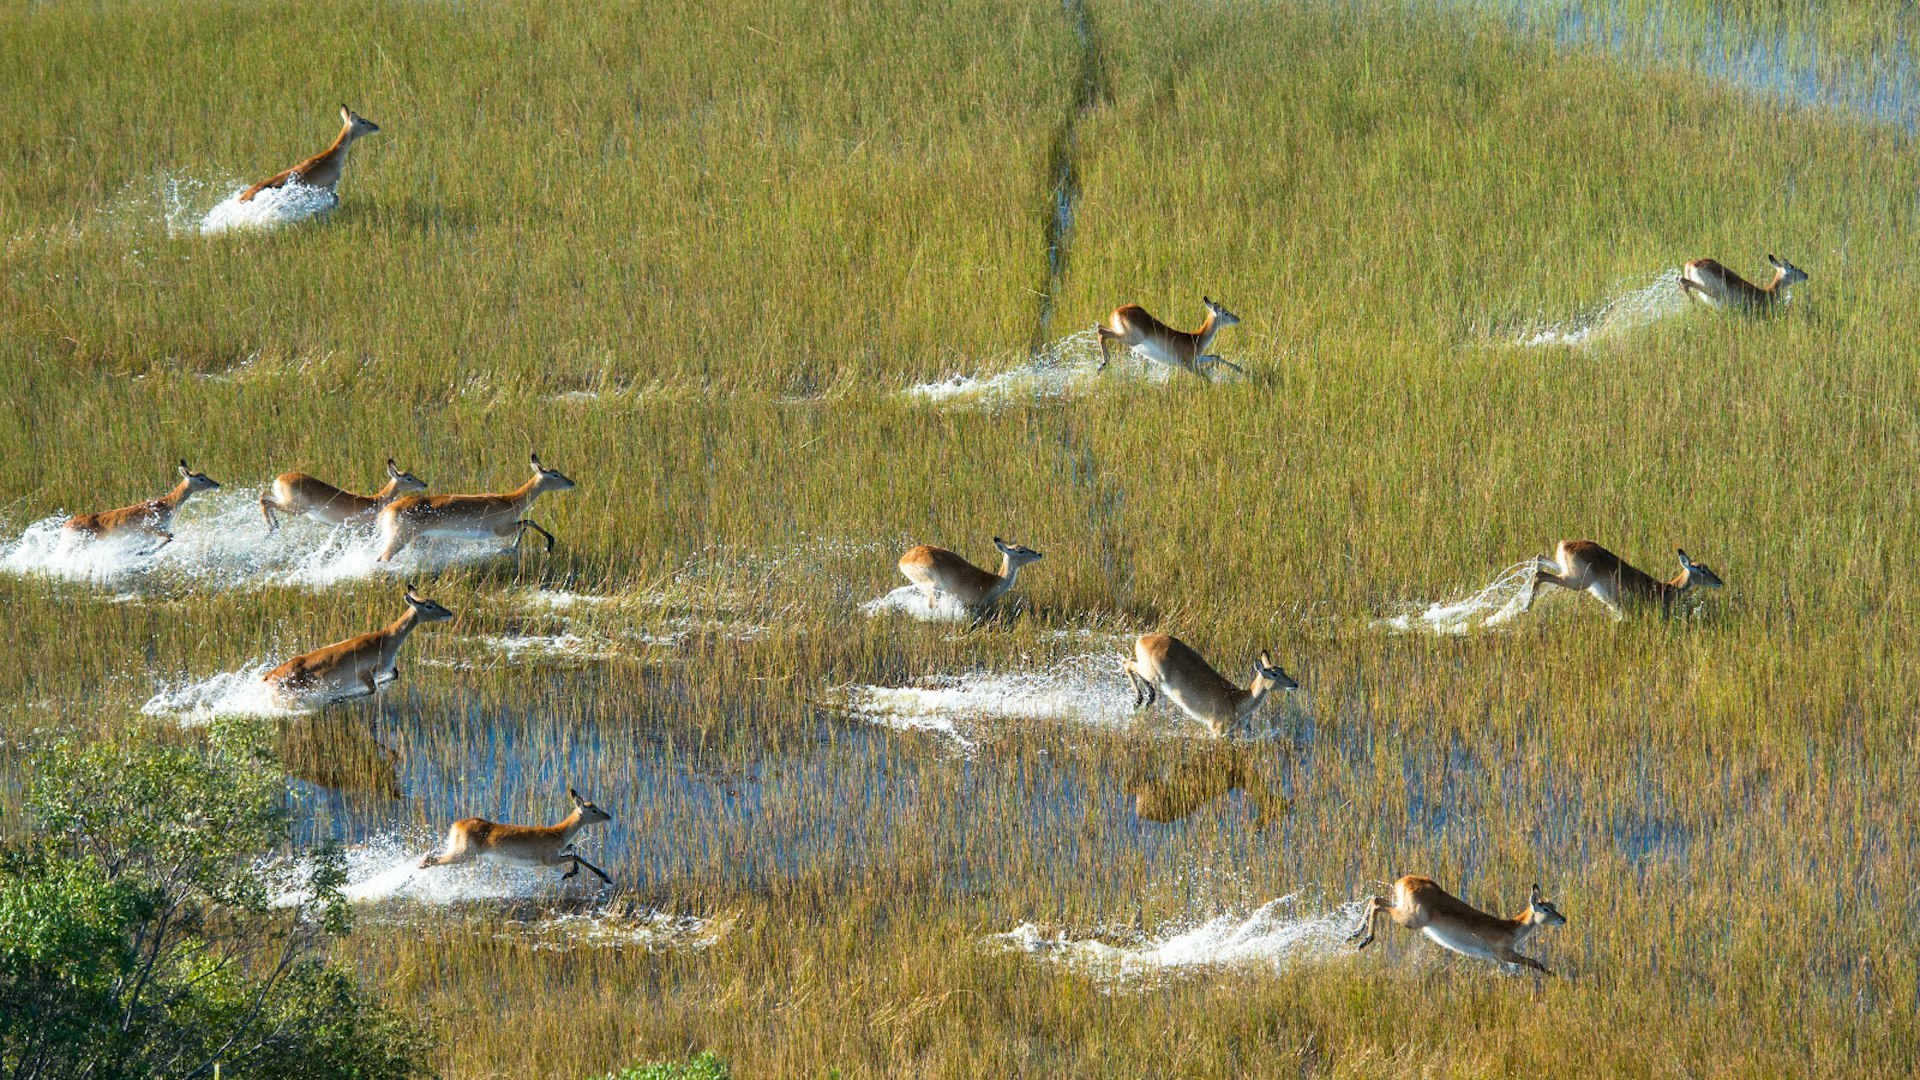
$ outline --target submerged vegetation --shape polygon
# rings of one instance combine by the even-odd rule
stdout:
[[[1825,104],[1762,95],[1506,20],[1503,4],[1020,2],[846,5],[726,0],[714,5],[37,4],[0,11],[0,119],[0,594],[13,646],[0,664],[0,828],[15,847],[61,834],[27,812],[56,743],[220,745],[210,715],[263,713],[280,752],[224,799],[292,775],[291,846],[345,845],[341,897],[358,915],[309,1001],[405,1044],[372,996],[421,1019],[421,1066],[450,1076],[595,1075],[708,1047],[738,1075],[1912,1075],[1920,1066],[1920,839],[1912,634],[1920,592],[1902,560],[1920,525],[1912,268],[1920,171],[1908,128]],[[256,500],[288,468],[366,492],[394,457],[442,492],[510,490],[535,452],[580,484],[538,511],[559,544],[499,557],[472,540],[412,545],[389,572],[366,533],[291,520],[270,538]],[[1665,577],[1680,546],[1727,582],[1682,618],[1616,620],[1583,597],[1553,595],[1498,625],[1418,617],[1579,536]],[[1360,955],[1343,943],[1378,884],[1411,872],[1505,915],[1540,881],[1569,922],[1529,945],[1559,978],[1514,977],[1397,933]],[[1172,632],[1242,684],[1263,649],[1301,685],[1223,745],[1165,706],[1134,716],[1120,657],[1145,630]],[[415,641],[382,696],[313,712],[262,701],[257,674],[296,654],[388,623],[410,575],[458,617]],[[571,785],[614,817],[583,849],[614,878],[416,866],[456,818],[553,822]],[[203,217],[245,184],[311,152],[342,97],[383,129],[354,152],[330,214],[279,228],[200,235]],[[984,554],[996,534],[1047,552],[993,614],[947,619],[882,604],[914,543]],[[1212,348],[1246,374],[1145,380],[1128,357],[1098,376],[1090,326],[1127,301],[1185,329],[1206,295],[1242,317]],[[59,519],[160,495],[182,456],[226,485],[183,507],[158,555],[60,548]],[[1777,316],[1744,320],[1685,307],[1670,274],[1700,255],[1757,278],[1770,251],[1812,275]],[[1793,24],[1838,48],[1891,48],[1909,28],[1898,6],[1866,2]],[[52,895],[108,913],[69,924],[101,945],[128,924],[72,867]],[[283,898],[235,873],[249,905]]]

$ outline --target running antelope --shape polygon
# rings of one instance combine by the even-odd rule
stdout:
[[[260,505],[271,535],[278,527],[275,511],[295,516],[306,516],[335,525],[373,519],[380,509],[400,496],[427,490],[427,484],[409,472],[399,470],[392,458],[385,463],[389,482],[371,497],[348,492],[302,472],[286,472],[275,478],[269,494],[260,498]]]
[[[1211,747],[1204,753],[1174,762],[1170,767],[1156,773],[1134,771],[1126,780],[1124,791],[1133,798],[1135,816],[1145,821],[1166,824],[1183,820],[1210,803],[1237,789],[1251,803],[1256,827],[1266,827],[1286,807],[1287,801],[1274,787],[1265,772],[1238,749]]]
[[[611,821],[611,816],[569,788],[568,793],[574,808],[568,816],[553,826],[525,826],[496,823],[478,816],[457,821],[449,828],[444,852],[426,855],[419,864],[420,868],[461,863],[474,859],[531,866],[555,866],[565,863],[573,864],[562,879],[575,877],[583,865],[610,885],[613,880],[601,869],[581,856],[574,847],[574,836],[589,825]]]
[[[1205,725],[1215,737],[1231,730],[1251,715],[1275,687],[1292,692],[1299,684],[1271,661],[1269,654],[1263,651],[1254,665],[1250,687],[1243,690],[1218,673],[1196,651],[1172,635],[1151,632],[1136,639],[1134,658],[1121,660],[1136,694],[1135,708],[1152,704],[1161,691],[1191,717]]]
[[[1516,951],[1538,928],[1565,924],[1567,920],[1552,904],[1543,899],[1539,884],[1533,884],[1528,908],[1511,920],[1483,912],[1448,893],[1430,878],[1408,874],[1395,882],[1393,899],[1375,895],[1369,899],[1361,927],[1349,938],[1362,950],[1374,941],[1377,916],[1383,912],[1405,929],[1418,931],[1446,949],[1469,956],[1524,966],[1549,975],[1554,974],[1542,964]]]
[[[1559,573],[1551,572],[1538,559],[1521,607],[1523,611],[1531,607],[1537,588],[1543,584],[1592,593],[1618,616],[1624,616],[1628,607],[1657,603],[1663,616],[1670,615],[1674,604],[1696,588],[1722,588],[1723,582],[1711,569],[1690,559],[1682,549],[1676,549],[1681,570],[1670,581],[1661,581],[1636,568],[1595,542],[1584,540],[1564,540],[1558,543],[1554,560]]]
[[[469,539],[513,538],[512,549],[517,551],[524,529],[532,529],[546,538],[548,552],[552,551],[556,540],[551,533],[524,515],[542,493],[571,490],[577,485],[559,471],[542,465],[536,454],[529,456],[534,475],[513,492],[488,494],[408,495],[389,503],[377,514],[383,547],[377,561],[388,562],[412,540],[422,537],[445,537]]]
[[[1768,311],[1775,303],[1785,301],[1792,286],[1808,279],[1808,274],[1789,263],[1768,254],[1767,259],[1774,269],[1773,279],[1764,287],[1756,286],[1711,258],[1696,259],[1685,264],[1680,281],[1683,294],[1715,307],[1737,307],[1750,312]]]
[[[140,533],[157,538],[159,542],[149,552],[157,550],[174,538],[169,529],[173,515],[190,496],[201,491],[217,490],[222,486],[204,474],[191,470],[185,459],[181,459],[178,468],[181,479],[169,493],[133,506],[95,513],[72,516],[63,525],[71,535],[97,540]]]
[[[932,545],[918,545],[905,552],[898,561],[900,572],[926,595],[929,608],[935,607],[939,594],[948,595],[969,609],[983,609],[989,607],[1012,588],[1022,567],[1043,557],[1040,553],[1024,545],[1006,543],[996,535],[993,542],[1002,555],[1001,569],[996,575],[972,564],[955,552]]]
[[[1187,370],[1199,376],[1206,365],[1220,364],[1241,372],[1240,366],[1206,352],[1220,330],[1239,323],[1241,319],[1222,306],[1203,296],[1208,312],[1206,320],[1193,332],[1178,331],[1161,322],[1136,303],[1117,308],[1110,316],[1108,325],[1096,325],[1102,353],[1101,371],[1110,361],[1110,343],[1116,341],[1155,362]]]
[[[263,190],[281,188],[292,182],[333,192],[340,177],[351,146],[358,138],[378,132],[379,127],[356,114],[342,102],[340,110],[343,126],[333,143],[325,150],[277,174],[250,187],[239,196],[239,202],[249,202]]]
[[[277,695],[286,699],[325,702],[354,696],[375,694],[380,684],[398,680],[397,656],[408,635],[422,624],[452,619],[454,614],[434,601],[418,596],[410,582],[403,593],[408,610],[385,628],[356,636],[294,657],[265,674],[262,680],[275,688]]]

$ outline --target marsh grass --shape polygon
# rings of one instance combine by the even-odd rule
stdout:
[[[1914,157],[1903,129],[1749,98],[1672,68],[1639,68],[1474,15],[1389,4],[1087,4],[1105,90],[1075,122],[1079,196],[1065,277],[1050,282],[1045,247],[1058,133],[1074,106],[1081,47],[1058,5],[982,2],[924,7],[379,5],[41,5],[0,15],[0,87],[36,107],[0,112],[0,476],[5,528],[159,494],[181,454],[240,494],[293,467],[364,489],[389,455],[445,492],[517,485],[530,449],[581,482],[533,511],[559,548],[447,563],[426,590],[459,616],[416,634],[383,698],[275,723],[310,832],[424,851],[456,816],[555,821],[571,783],[616,816],[587,841],[620,889],[533,880],[509,901],[375,902],[343,953],[436,1021],[449,1075],[583,1075],[711,1047],[741,1075],[1912,1074],[1917,1043],[1913,589],[1900,557],[1915,535]],[[0,770],[13,814],[28,751],[53,735],[121,731],[157,688],[286,656],[393,619],[402,579],[377,572],[319,589],[260,576],[177,573],[163,552],[150,572],[108,585],[0,575],[14,659],[0,666]],[[1262,715],[1244,767],[1287,801],[1263,822],[1243,784],[1166,824],[1136,814],[1139,778],[1205,775],[1215,748],[1167,709],[1124,724],[1024,714],[973,721],[967,744],[854,716],[843,689],[1069,677],[1082,656],[1119,652],[1144,629],[1175,631],[1234,676],[1268,647],[1304,688]],[[1510,912],[1538,879],[1572,920],[1532,946],[1563,977],[1536,985],[1391,934],[1366,954],[1311,950],[1125,984],[981,941],[1023,925],[1129,948],[1293,894],[1302,916],[1324,915],[1403,872],[1429,873],[1479,905]],[[1023,365],[1044,289],[1062,339],[1128,300],[1185,325],[1208,293],[1245,317],[1216,348],[1250,375],[1223,385],[1120,378],[945,408],[901,392],[931,379]],[[1614,622],[1586,597],[1551,596],[1505,630],[1448,638],[1383,632],[1378,618],[1482,588],[1505,568],[1583,534],[1664,575],[1678,543],[1729,581],[1689,619]],[[158,190],[201,178],[205,203],[320,146],[340,95],[384,128],[356,150],[330,219],[257,236],[170,237]],[[1747,322],[1690,310],[1573,346],[1519,346],[1520,331],[1579,317],[1698,254],[1756,273],[1771,250],[1813,274],[1781,317]],[[952,625],[860,610],[897,585],[896,552],[932,540],[985,560],[996,533],[1042,549],[1003,615]],[[726,927],[700,948],[614,949],[501,931],[546,911],[618,922],[645,910]],[[1834,40],[1870,38],[1891,9],[1859,4]],[[277,74],[296,45],[318,58],[299,88]],[[501,638],[592,644],[506,653]],[[276,543],[318,545],[324,531],[302,522]]]

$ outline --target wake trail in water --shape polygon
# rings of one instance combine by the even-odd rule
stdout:
[[[1517,342],[1526,347],[1555,346],[1582,347],[1639,330],[1683,312],[1691,302],[1680,290],[1680,269],[1672,268],[1663,272],[1650,283],[1613,297],[1594,310],[1567,320],[1522,335]]]
[[[586,870],[574,879],[563,881],[561,868],[516,866],[476,860],[452,866],[419,867],[422,857],[439,849],[439,838],[395,832],[378,836],[345,851],[347,879],[341,893],[349,902],[365,904],[396,900],[443,907],[468,902],[518,900],[557,896],[565,892],[596,892],[604,886]],[[271,874],[279,891],[273,903],[278,907],[296,907],[311,903],[310,866],[305,863],[279,867]]]
[[[1424,631],[1439,634],[1466,634],[1478,629],[1494,629],[1506,624],[1527,610],[1528,585],[1536,569],[1544,567],[1555,573],[1559,570],[1549,559],[1529,559],[1508,567],[1494,580],[1473,594],[1462,599],[1431,603],[1422,608],[1375,621],[1374,626],[1404,632]]]
[[[869,617],[893,614],[904,614],[923,622],[959,623],[969,621],[974,615],[972,610],[948,593],[936,593],[931,604],[923,591],[913,584],[897,588],[860,606],[861,612]]]
[[[1065,932],[1048,933],[1031,923],[1022,923],[1009,932],[987,936],[985,943],[1027,953],[1093,976],[1114,988],[1145,987],[1160,979],[1238,968],[1281,970],[1296,963],[1328,961],[1346,950],[1345,940],[1359,923],[1366,901],[1349,901],[1321,913],[1302,912],[1297,893],[1271,900],[1245,916],[1221,915],[1196,925],[1172,925],[1132,945],[1113,945],[1094,937],[1076,938]]]
[[[220,717],[284,717],[304,715],[312,710],[285,701],[262,677],[277,665],[276,661],[266,660],[252,663],[238,671],[226,672],[162,687],[141,708],[142,715],[174,719],[184,727],[200,726]]]
[[[926,731],[948,736],[965,748],[973,747],[976,736],[992,725],[1030,721],[1078,721],[1097,726],[1116,727],[1133,722],[1133,697],[1118,669],[1118,653],[1072,656],[1040,670],[926,676],[907,688],[857,684],[838,691],[841,707],[854,718],[894,729]]]
[[[259,511],[258,493],[234,489],[199,497],[183,506],[171,527],[175,539],[161,546],[148,536],[88,540],[63,530],[67,514],[52,515],[28,525],[16,539],[0,543],[0,571],[23,576],[40,575],[93,584],[181,581],[218,587],[296,586],[316,589],[384,575],[397,577],[436,571],[454,563],[480,560],[500,553],[500,544],[482,541],[436,541],[411,545],[388,564],[378,563],[378,539],[372,525],[325,527],[301,520],[290,521],[270,537]]]
[[[1060,398],[1092,389],[1099,380],[1114,379],[1168,383],[1176,369],[1140,358],[1129,350],[1125,356],[1117,356],[1104,372],[1100,370],[1101,355],[1096,332],[1090,329],[1056,340],[1035,352],[1024,365],[993,375],[958,375],[909,387],[905,392],[910,399],[935,405],[988,404],[1016,398]]]

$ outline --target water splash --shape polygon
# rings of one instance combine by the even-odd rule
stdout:
[[[291,179],[283,187],[261,190],[251,201],[239,201],[244,189],[235,192],[206,213],[198,224],[197,231],[204,236],[236,231],[265,231],[326,215],[338,206],[338,198],[332,189],[307,185]]]
[[[501,552],[497,542],[437,540],[410,545],[390,563],[378,563],[378,541],[372,525],[326,527],[295,519],[269,537],[259,511],[257,491],[225,490],[193,499],[182,508],[172,524],[173,541],[159,547],[148,537],[89,539],[70,535],[62,527],[67,515],[59,513],[32,523],[13,541],[0,543],[0,571],[23,576],[40,575],[94,584],[183,581],[220,587],[296,586],[317,589],[383,575],[400,576],[431,573],[455,563],[481,560]]]
[[[559,867],[532,867],[475,860],[453,866],[419,867],[422,857],[439,849],[439,838],[415,833],[392,832],[378,835],[345,851],[347,880],[341,895],[351,902],[363,904],[397,900],[441,907],[465,902],[517,900],[559,895],[564,892],[593,893],[603,887],[598,878],[585,871],[571,880],[562,880]],[[273,903],[278,907],[296,907],[313,900],[308,884],[312,866],[303,863],[275,867],[268,871],[279,891]]]
[[[930,604],[927,595],[914,585],[905,585],[860,605],[861,612],[871,618],[893,614],[904,614],[924,622],[960,623],[972,619],[975,613],[958,599],[947,593],[937,592]]]
[[[964,747],[972,747],[975,729],[997,723],[1028,721],[1075,721],[1114,728],[1130,723],[1134,715],[1131,694],[1118,670],[1117,654],[1083,654],[1050,664],[1043,670],[926,676],[908,688],[858,684],[840,691],[842,706],[855,718],[895,729],[929,731],[952,738]]]
[[[1639,330],[1684,312],[1690,303],[1680,289],[1680,269],[1671,268],[1662,272],[1649,283],[1615,296],[1588,313],[1522,335],[1517,342],[1526,347],[1555,346],[1581,347]]]
[[[1292,964],[1328,960],[1343,952],[1345,939],[1359,923],[1365,901],[1348,901],[1322,913],[1301,912],[1297,893],[1270,900],[1246,916],[1220,915],[1196,925],[1172,925],[1131,945],[1113,945],[1094,937],[1076,938],[1065,932],[1048,933],[1031,923],[1022,923],[1010,931],[983,939],[987,944],[1025,952],[1088,974],[1117,989],[1146,987],[1161,979],[1235,968],[1282,969]]]
[[[1102,379],[1129,379],[1165,384],[1177,373],[1174,368],[1148,361],[1131,353],[1116,357],[1104,372],[1100,370],[1101,355],[1096,332],[1090,329],[1057,340],[1035,351],[1027,362],[1011,370],[991,375],[957,375],[909,387],[904,393],[913,400],[938,405],[967,404],[987,404],[1015,398],[1058,398],[1092,389]]]
[[[141,708],[142,715],[173,718],[183,726],[200,726],[220,717],[282,717],[302,715],[310,710],[286,699],[261,679],[278,661],[255,661],[238,671],[224,672],[204,678],[161,687]]]
[[[617,653],[611,642],[597,635],[585,635],[571,631],[550,634],[510,634],[490,636],[482,639],[487,646],[504,653],[507,663],[538,663],[551,664],[588,663],[613,658]]]
[[[1478,629],[1493,629],[1504,625],[1527,610],[1529,583],[1537,569],[1543,568],[1558,573],[1558,566],[1548,559],[1529,559],[1508,567],[1493,581],[1468,597],[1451,601],[1430,603],[1426,607],[1375,621],[1374,626],[1404,632],[1424,631],[1439,634],[1466,634]]]

